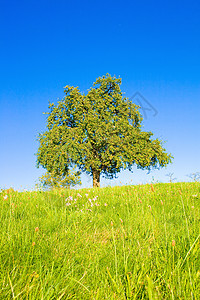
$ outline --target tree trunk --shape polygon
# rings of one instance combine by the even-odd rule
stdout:
[[[93,187],[100,187],[100,171],[94,170],[93,170],[92,174],[93,172]]]

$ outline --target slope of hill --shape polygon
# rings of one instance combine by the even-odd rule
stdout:
[[[171,183],[164,184],[129,186],[95,189],[67,190],[58,190],[46,192],[25,192],[21,193],[11,190],[3,190],[0,194],[0,219],[1,223],[0,246],[0,299],[131,299],[197,299],[200,292],[200,241],[200,183]]]

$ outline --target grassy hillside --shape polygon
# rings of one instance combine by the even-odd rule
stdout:
[[[1,226],[0,241],[0,299],[138,299],[199,299],[200,291],[200,183],[171,183],[167,184],[144,185],[94,189],[68,190],[44,192],[26,192],[20,193],[9,190],[0,192],[0,222]]]

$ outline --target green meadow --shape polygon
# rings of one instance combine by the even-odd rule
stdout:
[[[177,183],[113,187],[90,189],[19,192],[11,190],[1,190],[0,197],[0,299],[93,299],[200,299],[200,185],[197,181],[192,183]]]

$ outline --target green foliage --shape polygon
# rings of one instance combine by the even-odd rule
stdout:
[[[38,165],[42,165],[49,172],[55,171],[63,175],[67,174],[68,170],[71,165],[75,164],[84,172],[93,175],[93,184],[98,185],[101,173],[107,178],[112,178],[123,169],[131,169],[135,163],[139,169],[148,169],[162,167],[166,166],[171,160],[172,156],[167,154],[161,143],[158,139],[152,139],[152,133],[142,131],[141,126],[142,118],[139,112],[139,107],[127,98],[123,96],[120,87],[121,83],[121,79],[108,75],[98,78],[86,95],[81,93],[77,87],[66,86],[64,90],[66,96],[56,105],[52,103],[49,106],[50,111],[48,114],[47,127],[47,131],[39,136],[39,142],[40,144],[37,155],[37,159]]]
[[[200,220],[200,185],[197,181],[193,183],[177,183],[129,186],[97,189],[62,189],[46,191],[20,193],[11,189],[2,191],[0,195],[0,220],[1,224],[0,247],[0,300],[11,299],[47,300],[58,299],[72,299],[76,300],[101,299],[117,300],[136,299],[199,299],[200,291],[200,232],[199,228]]]
[[[75,172],[73,173],[69,170],[67,174],[67,176],[63,176],[55,173],[56,172],[49,173],[51,172],[46,172],[44,175],[39,178],[39,180],[43,187],[48,188],[69,188],[78,184],[81,184],[80,177],[80,172]]]

